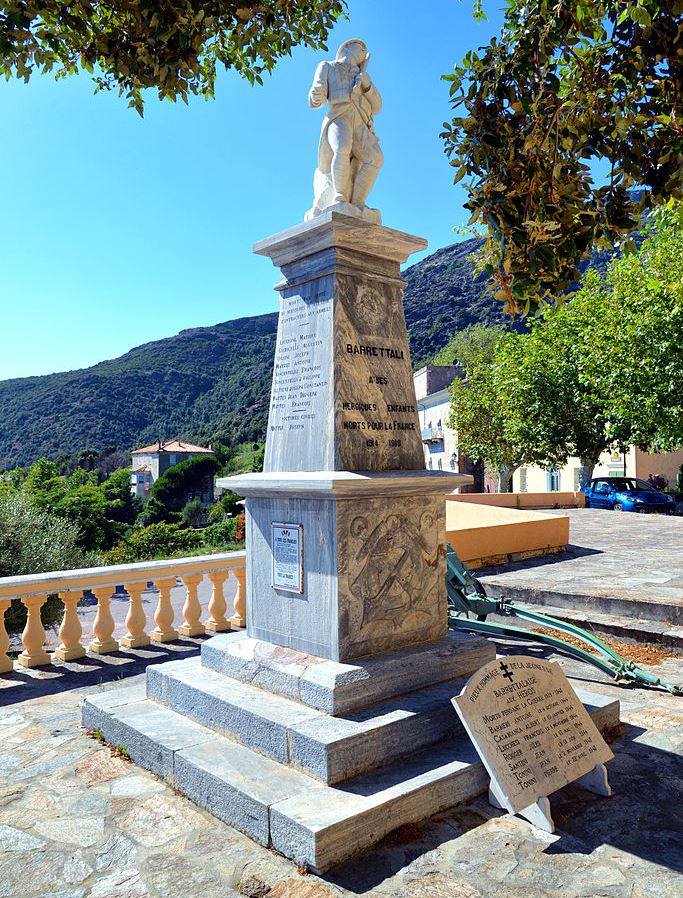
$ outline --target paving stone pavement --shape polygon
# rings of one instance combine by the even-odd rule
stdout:
[[[491,595],[505,594],[517,599],[576,608],[586,605],[599,612],[622,614],[633,613],[634,617],[672,622],[683,628],[683,517],[614,512],[604,509],[545,509],[544,512],[570,516],[570,543],[566,552],[518,561],[503,565],[479,569],[476,573]]]
[[[682,700],[661,692],[616,687],[598,671],[574,661],[561,661],[568,674],[590,688],[618,695],[622,702],[623,731],[612,746],[616,757],[608,766],[615,795],[607,800],[569,786],[551,799],[559,832],[550,836],[489,806],[484,798],[395,832],[374,849],[318,879],[206,814],[152,775],[136,767],[86,735],[80,726],[80,705],[85,695],[113,685],[95,682],[94,677],[125,687],[138,681],[147,658],[122,664],[120,658],[100,658],[94,672],[63,664],[63,670],[21,672],[0,680],[0,898],[228,898],[239,895],[254,898],[404,898],[679,898],[683,891]],[[681,660],[672,657],[655,669],[670,680],[683,680]],[[164,647],[162,660],[196,652],[198,642]],[[550,656],[545,648],[499,643],[500,650]]]

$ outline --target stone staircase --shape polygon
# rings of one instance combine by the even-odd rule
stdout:
[[[494,645],[479,637],[456,633],[435,643],[347,665],[268,645],[236,633],[219,635],[203,644],[201,657],[148,667],[146,683],[89,696],[83,706],[83,724],[100,730],[109,743],[123,746],[135,762],[155,773],[218,818],[316,872],[322,872],[371,845],[398,826],[424,818],[485,792],[489,779],[450,702],[470,674],[494,657]],[[609,729],[619,722],[619,703],[599,694],[578,693],[599,729]]]

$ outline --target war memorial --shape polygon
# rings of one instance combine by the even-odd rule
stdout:
[[[603,763],[612,756],[597,731],[618,723],[619,703],[602,695],[576,696],[566,680],[558,685],[543,664],[531,671],[496,662],[494,642],[448,630],[445,558],[445,495],[470,480],[465,475],[425,470],[402,300],[401,264],[427,244],[423,239],[382,225],[379,212],[365,204],[383,159],[373,122],[382,101],[368,71],[369,51],[360,39],[342,44],[333,60],[319,65],[308,98],[313,109],[328,104],[320,138],[313,204],[302,222],[255,245],[279,270],[280,313],[263,473],[237,476],[223,483],[247,500],[247,633],[222,633],[203,643],[200,657],[148,667],[146,684],[88,696],[82,720],[215,816],[312,871],[322,872],[372,845],[393,830],[491,790],[492,800],[546,828],[551,827],[547,792],[579,776],[586,787],[609,794]],[[491,699],[478,720],[455,712],[454,697],[470,698],[483,667],[488,673],[477,695]],[[494,700],[509,693],[518,702],[515,675],[535,703],[498,708]],[[480,758],[475,745],[484,731],[491,742]],[[496,759],[495,746],[509,749]]]

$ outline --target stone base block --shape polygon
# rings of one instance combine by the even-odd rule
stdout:
[[[17,659],[19,665],[28,668],[32,668],[51,664],[52,658],[50,654],[43,651],[43,652],[29,656],[22,652]]]
[[[224,623],[218,623],[210,621],[204,625],[204,629],[206,633],[215,633],[226,632],[231,630],[231,624],[229,620]]]
[[[91,642],[88,647],[88,652],[95,654],[107,654],[119,651],[119,644],[117,640],[111,639],[103,642]]]
[[[162,632],[158,630],[153,630],[150,634],[150,639],[152,643],[165,643],[175,641],[177,640],[179,634],[177,630],[173,629],[173,630]]]
[[[53,654],[53,658],[62,661],[72,661],[85,656],[87,651],[80,645],[70,649],[62,649],[58,647]]]
[[[388,764],[403,756],[462,732],[460,721],[449,700],[464,687],[465,679],[434,685],[342,716],[332,716],[289,699],[214,672],[202,666],[199,658],[166,663],[148,669],[146,696],[271,758],[305,772],[329,784],[342,782]]]
[[[337,786],[326,785],[301,772],[274,761],[144,697],[144,685],[89,696],[83,704],[84,725],[100,729],[109,743],[122,745],[136,762],[165,778],[169,783],[225,822],[317,873],[322,873],[375,843],[396,827],[425,818],[485,792],[490,781],[467,736],[457,736],[403,760]],[[597,694],[588,696],[588,709],[600,728],[616,726],[619,719],[619,702]]]
[[[193,627],[186,625],[181,625],[178,629],[178,633],[183,636],[188,637],[195,637],[200,635],[204,635],[206,631],[204,624],[199,624]]]
[[[204,643],[201,649],[202,665],[217,672],[292,699],[330,714],[340,714],[387,700],[401,694],[468,675],[495,658],[495,645],[482,637],[451,631],[446,638],[396,652],[345,663],[332,661],[242,635],[218,636]]]
[[[151,641],[147,635],[144,634],[139,636],[124,636],[120,641],[120,645],[129,648],[140,648],[149,645]]]

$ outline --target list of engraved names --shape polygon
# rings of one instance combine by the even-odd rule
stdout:
[[[329,345],[325,335],[332,312],[332,299],[326,298],[315,301],[305,300],[301,297],[290,297],[284,302],[280,322],[280,335],[275,360],[270,409],[269,430],[276,432],[290,432],[303,431],[316,417],[316,411],[323,407],[329,382],[329,357],[325,349]]]
[[[611,752],[567,680],[559,665],[522,656],[509,656],[490,663],[481,669],[454,703],[480,754],[502,791],[508,804],[516,812],[536,801],[539,796],[548,795],[612,757]]]

